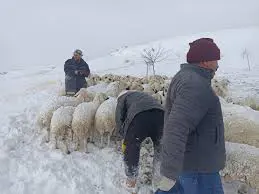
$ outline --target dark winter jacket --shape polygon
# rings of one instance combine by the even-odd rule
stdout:
[[[153,109],[158,109],[164,111],[163,107],[158,103],[156,99],[155,99],[151,96],[143,92],[135,91],[129,91],[118,98],[115,117],[116,117],[116,127],[118,131],[121,136],[125,137],[130,124],[136,115],[142,112]]]
[[[214,74],[210,71],[193,64],[183,64],[180,71],[174,76],[170,85],[166,101],[165,120],[162,142],[162,149],[161,174],[171,179],[175,179],[179,176],[181,172],[217,172],[224,168],[226,157],[225,149],[224,128],[221,106],[219,99],[214,92],[211,86],[211,80]]]
[[[85,77],[88,77],[90,73],[90,70],[88,64],[82,59],[81,58],[79,63],[72,58],[73,59],[69,59],[65,62],[64,69],[66,76],[66,91],[75,92],[79,91],[78,90],[86,85],[86,82]],[[77,75],[76,73],[77,70]]]

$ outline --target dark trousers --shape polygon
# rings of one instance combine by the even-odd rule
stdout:
[[[86,88],[87,86],[87,85],[86,81],[84,77],[74,76],[70,76],[66,75],[65,80],[65,86],[66,94],[74,95],[75,94],[82,88]]]
[[[164,120],[164,111],[156,109],[146,111],[142,112],[135,116],[135,117],[129,126],[124,141],[126,145],[125,154],[124,153],[125,171],[127,176],[130,177],[136,177],[138,174],[138,166],[140,154],[140,147],[142,142],[148,137],[152,139],[156,152],[159,152],[160,142],[160,140],[162,136]]]

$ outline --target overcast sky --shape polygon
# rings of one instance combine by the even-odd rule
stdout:
[[[238,28],[259,25],[259,0],[253,0],[155,0],[64,0],[0,0],[0,53],[1,61],[0,66],[1,70],[18,65],[62,65],[65,60],[70,57],[75,48],[81,48],[89,59],[104,55],[114,48],[124,45],[132,45],[162,38],[169,38],[178,35],[186,35],[198,32],[207,31],[213,31],[226,28]]]

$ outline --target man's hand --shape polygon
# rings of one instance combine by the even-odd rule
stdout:
[[[88,72],[85,70],[81,70],[80,69],[79,74],[83,76],[87,76]]]
[[[158,186],[158,190],[159,189],[162,191],[167,191],[171,190],[174,186],[176,182],[177,181],[168,178],[164,176],[163,176],[160,181]]]
[[[74,71],[75,75],[78,75],[80,73],[78,72],[80,71],[76,70]]]

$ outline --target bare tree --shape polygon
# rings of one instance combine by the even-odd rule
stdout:
[[[249,71],[251,70],[250,61],[250,55],[246,48],[245,48],[243,52],[242,53],[243,60],[244,59],[248,60],[247,61],[247,63]]]
[[[159,62],[163,61],[168,58],[169,54],[169,52],[165,49],[163,48],[159,45],[156,49],[156,47],[147,48],[142,51],[141,56],[143,59],[147,67],[146,74],[147,78],[149,75],[149,68],[152,67],[153,73],[154,76],[155,74],[155,64],[159,63]]]

